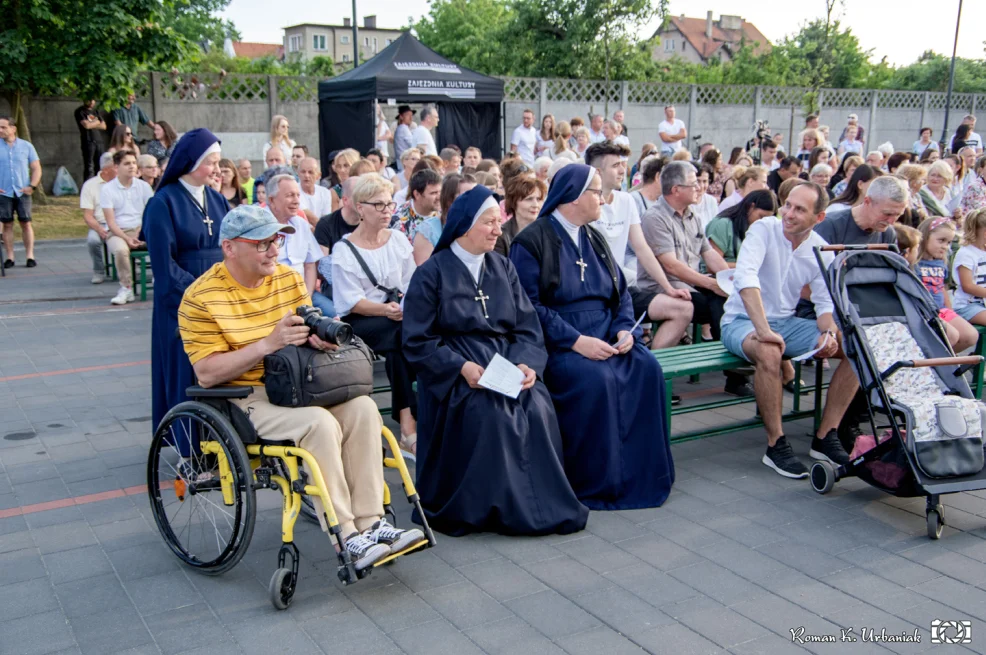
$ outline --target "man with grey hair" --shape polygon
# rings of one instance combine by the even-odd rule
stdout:
[[[847,138],[847,134],[849,127],[855,126],[857,128],[856,139],[858,142],[865,144],[865,130],[859,123],[857,114],[852,113],[848,115],[847,121],[847,125],[843,130],[840,136],[839,142]]]
[[[809,180],[818,184],[828,191],[826,195],[830,201],[833,196],[832,191],[827,188],[834,170],[829,165],[820,163],[814,166],[809,173]]]
[[[589,130],[590,140],[590,145],[593,144],[602,142],[606,140],[603,130],[604,118],[601,114],[589,114],[590,122]]]
[[[641,216],[641,227],[646,243],[650,247],[664,271],[672,287],[689,291],[694,309],[693,322],[710,325],[713,339],[720,340],[720,323],[727,294],[718,286],[714,273],[730,268],[722,256],[711,247],[703,229],[701,219],[693,213],[692,206],[700,200],[696,171],[690,162],[675,161],[666,165],[661,172],[661,197]],[[744,375],[726,371],[726,392],[738,396],[753,396],[753,389]],[[661,285],[642,267],[638,267],[638,287],[646,291],[663,292]],[[699,271],[700,263],[704,263],[711,276]]]
[[[826,213],[825,219],[814,228],[829,244],[845,245],[875,243],[888,244],[896,244],[896,234],[893,225],[909,205],[909,192],[905,182],[895,176],[882,176],[875,179],[870,183],[862,204],[854,207],[841,206],[833,207]]]
[[[83,211],[83,218],[89,228],[87,239],[87,245],[93,264],[93,275],[91,279],[91,284],[99,284],[105,281],[105,265],[103,255],[103,245],[110,235],[99,201],[102,186],[116,177],[116,166],[113,160],[113,153],[104,153],[100,156],[99,163],[100,169],[98,174],[86,181],[83,185],[80,192],[80,207]]]
[[[438,155],[437,148],[431,130],[438,125],[439,119],[437,110],[434,106],[429,104],[424,106],[420,113],[420,122],[417,128],[412,132],[412,145],[416,147],[424,146],[424,154],[429,155]]]
[[[319,161],[312,157],[303,157],[298,168],[301,191],[301,208],[311,212],[317,220],[331,213],[331,206],[332,202],[330,190],[317,184],[321,177],[321,171]]]

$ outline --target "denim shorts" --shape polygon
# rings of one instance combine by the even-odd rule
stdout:
[[[975,316],[984,311],[986,311],[986,307],[984,305],[976,303],[970,303],[960,309],[955,309],[956,313],[967,321],[971,322]]]
[[[0,223],[9,223],[13,221],[15,211],[19,222],[31,222],[32,198],[30,195],[22,195],[17,197],[0,196]]]
[[[784,356],[789,357],[795,357],[815,349],[821,334],[818,329],[816,321],[794,316],[788,318],[769,320],[769,324],[772,330],[780,335],[785,340],[785,349]],[[747,336],[755,331],[753,323],[747,317],[737,317],[734,321],[721,327],[721,340],[726,349],[733,354],[744,359],[749,360],[743,349],[742,345]]]

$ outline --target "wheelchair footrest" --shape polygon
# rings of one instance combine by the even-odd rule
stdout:
[[[426,539],[420,541],[397,553],[392,554],[374,563],[373,568],[378,567],[392,561],[397,558],[405,555],[422,548],[430,546],[429,541]]]

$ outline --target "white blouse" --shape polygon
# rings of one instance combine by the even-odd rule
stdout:
[[[279,145],[285,158],[285,165],[290,165],[291,161],[291,157],[293,149],[296,145],[296,143],[293,139],[289,139],[289,143],[281,141]],[[263,160],[266,161],[266,155],[269,149],[272,147],[272,143],[269,141],[263,145]]]
[[[386,293],[372,285],[350,248],[342,244],[336,244],[332,250],[332,278],[333,300],[337,314],[343,316],[349,314],[354,306],[362,299],[378,303],[386,303]],[[384,246],[371,250],[355,246],[380,286],[406,292],[411,278],[416,268],[411,244],[402,233],[392,230],[385,230],[390,235]],[[349,240],[350,235],[345,235],[344,239]]]

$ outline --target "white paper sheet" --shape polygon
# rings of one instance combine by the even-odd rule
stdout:
[[[645,310],[640,316],[637,321],[623,338],[613,345],[613,347],[619,349],[632,335],[632,334],[640,325],[646,316],[647,314]]]
[[[791,361],[795,361],[797,362],[804,361],[814,356],[823,349],[827,346],[828,342],[831,338],[829,334],[825,332],[825,338],[822,343],[819,347],[811,351],[805,353],[799,356],[791,358]]]
[[[511,398],[516,399],[520,393],[525,376],[524,372],[516,366],[496,353],[487,366],[479,381],[479,385],[485,388],[507,396]]]
[[[734,292],[734,286],[733,277],[736,269],[729,268],[718,272],[715,277],[718,285],[727,295],[732,295]]]

